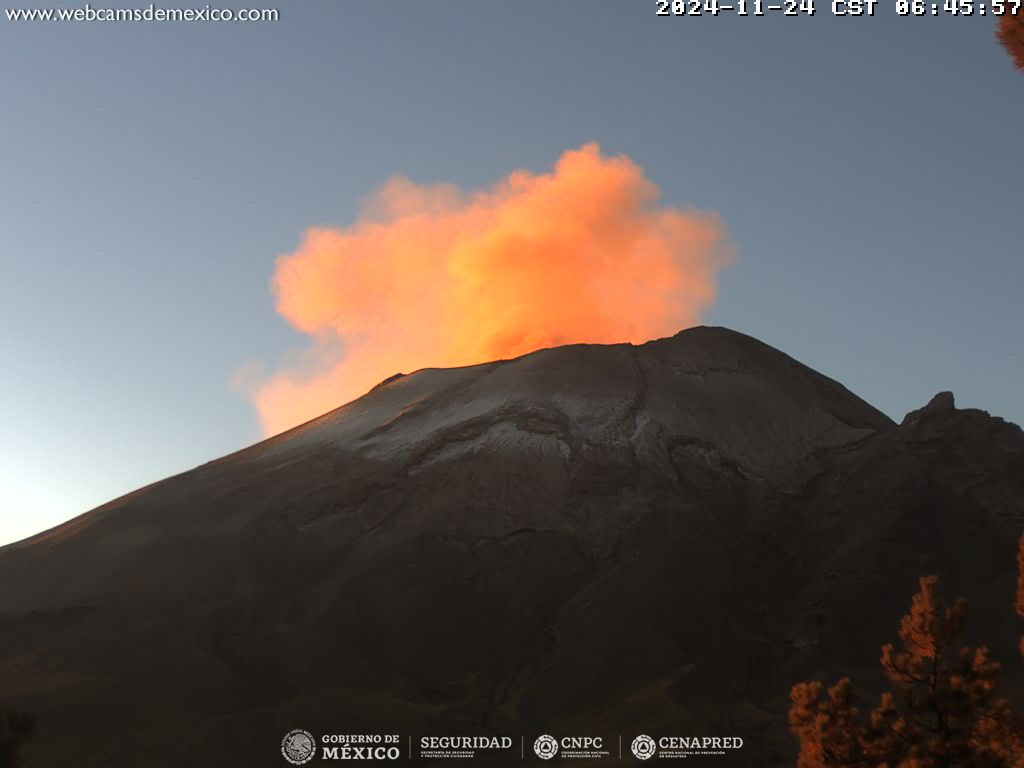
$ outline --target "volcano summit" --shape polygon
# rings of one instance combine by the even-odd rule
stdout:
[[[1013,621],[1016,540],[1024,520],[1024,436],[1018,427],[977,410],[958,410],[947,393],[897,424],[838,384],[757,340],[725,329],[702,327],[644,345],[577,345],[546,349],[513,360],[394,376],[352,403],[260,444],[132,493],[38,536],[0,549],[0,708],[34,712],[40,729],[25,754],[29,766],[282,765],[278,742],[286,732],[469,735],[601,733],[740,737],[743,745],[716,765],[791,765],[796,747],[785,726],[789,687],[797,680],[851,673],[870,680],[922,573],[938,573],[951,592],[971,599],[971,628],[1003,660],[1014,660],[1019,632]],[[1020,681],[1009,668],[1006,682],[1020,691]]]

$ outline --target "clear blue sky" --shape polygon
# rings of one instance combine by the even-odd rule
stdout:
[[[0,543],[31,534],[142,485],[242,447],[261,437],[255,410],[228,386],[237,369],[255,358],[273,364],[304,341],[276,314],[268,285],[276,255],[292,250],[310,225],[351,223],[362,198],[395,172],[421,182],[451,181],[469,188],[485,186],[519,167],[545,172],[562,152],[590,141],[633,158],[662,189],[665,203],[719,211],[740,253],[706,321],[751,333],[840,381],[897,419],[941,389],[954,389],[960,402],[1021,422],[1024,256],[1020,224],[1024,194],[1024,80],[994,41],[992,18],[899,18],[890,6],[870,18],[834,18],[820,1],[815,18],[755,17],[656,18],[654,0],[399,0],[389,3],[342,0],[259,0],[281,10],[277,24],[191,24],[11,23],[0,16],[0,353]]]

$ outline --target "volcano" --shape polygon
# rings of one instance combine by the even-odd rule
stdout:
[[[381,733],[534,737],[542,733],[742,737],[743,748],[711,761],[717,765],[792,765],[796,748],[785,727],[789,688],[797,681],[850,674],[869,685],[878,677],[879,645],[893,641],[920,575],[938,573],[943,589],[971,600],[970,632],[1003,661],[1015,662],[1020,631],[1013,614],[1016,542],[1024,522],[1024,436],[1019,427],[977,410],[958,410],[947,392],[897,424],[836,382],[751,337],[721,328],[701,327],[641,345],[571,345],[481,365],[395,375],[361,398],[287,433],[125,496],[40,535],[0,549],[0,708],[35,713],[39,730],[24,752],[27,766],[280,766],[282,736],[297,726],[318,734]],[[1005,685],[1023,691],[1015,663],[1007,664]]]

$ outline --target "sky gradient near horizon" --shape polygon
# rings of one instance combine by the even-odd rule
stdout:
[[[563,152],[596,141],[608,155],[628,154],[662,190],[662,203],[720,213],[738,253],[703,321],[750,333],[839,381],[895,419],[948,388],[963,406],[979,407],[1020,424],[1024,270],[1020,234],[1024,158],[1015,139],[1024,124],[1024,80],[994,40],[992,17],[899,18],[893,8],[879,8],[873,18],[835,18],[822,2],[815,17],[658,18],[653,1],[361,3],[339,0],[272,0],[282,20],[256,24],[0,23],[0,64],[4,101],[0,132],[0,346],[4,359],[0,388],[0,544],[38,532],[135,488],[243,447],[262,437],[255,409],[230,383],[253,360],[276,366],[305,342],[276,312],[269,286],[276,257],[294,250],[311,225],[347,226],[356,218],[361,200],[392,175],[482,189],[517,168],[546,173]]]

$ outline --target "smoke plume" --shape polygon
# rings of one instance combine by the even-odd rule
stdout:
[[[544,347],[579,342],[643,342],[694,325],[714,298],[716,273],[728,263],[731,252],[722,223],[715,215],[657,205],[659,190],[627,156],[605,157],[595,143],[563,154],[550,174],[515,171],[489,189],[467,193],[450,184],[422,186],[398,176],[388,181],[369,198],[359,219],[347,228],[308,229],[296,251],[278,258],[272,284],[280,315],[313,340],[303,355],[249,390],[267,434],[276,434],[358,397],[387,376],[426,367],[457,366],[516,356]]]

